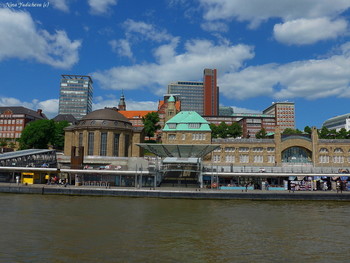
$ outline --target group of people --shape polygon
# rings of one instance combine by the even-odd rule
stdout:
[[[68,179],[64,179],[60,178],[56,175],[52,177],[51,177],[48,175],[46,175],[45,179],[47,180],[47,184],[50,185],[52,184],[63,185],[65,186],[69,184]]]

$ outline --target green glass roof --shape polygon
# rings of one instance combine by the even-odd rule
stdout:
[[[137,144],[138,146],[147,150],[160,157],[167,157],[190,158],[200,158],[206,155],[214,150],[219,147],[221,145],[213,144],[188,145],[158,144],[146,144],[140,143],[142,144]]]

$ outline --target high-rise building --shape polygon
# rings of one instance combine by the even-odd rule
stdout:
[[[271,115],[275,115],[276,126],[279,126],[282,131],[286,129],[287,128],[295,129],[295,106],[294,102],[273,102],[271,106],[270,106],[264,110],[263,109],[263,114]]]
[[[72,114],[76,119],[80,119],[84,116],[92,111],[93,85],[92,87],[93,82],[90,76],[76,75],[62,75],[60,86],[59,112],[59,114]]]
[[[205,69],[204,72],[203,82],[191,81],[179,81],[168,84],[168,93],[173,94],[179,97],[181,101],[181,110],[186,111],[195,111],[199,114],[209,116],[218,115],[219,99],[219,89],[217,85],[217,76],[216,69]]]
[[[203,104],[204,115],[209,116],[217,116],[219,113],[219,88],[217,85],[217,70],[215,69],[204,69],[203,85],[204,91],[204,106]]]

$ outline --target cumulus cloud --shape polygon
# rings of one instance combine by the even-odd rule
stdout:
[[[0,106],[4,107],[9,106],[22,106],[31,109],[35,111],[38,109],[42,109],[44,114],[49,118],[53,118],[54,117],[58,114],[58,110],[59,100],[57,99],[50,99],[42,101],[35,99],[29,102],[27,101],[22,101],[16,98],[10,97],[0,97]]]
[[[133,59],[133,55],[129,41],[125,39],[122,39],[118,40],[112,40],[108,43],[111,45],[113,51],[119,55],[121,56],[125,56],[131,59],[132,57]]]
[[[107,13],[109,11],[111,6],[115,6],[117,4],[117,0],[88,0],[88,3],[91,9],[91,11],[93,14],[97,14],[99,15]]]
[[[211,23],[213,22],[223,20],[229,21],[233,19],[242,22],[248,22],[250,28],[256,28],[263,22],[273,18],[278,18],[282,20],[283,24],[277,24],[274,29],[275,38],[279,41],[289,44],[309,44],[318,41],[336,37],[345,33],[347,26],[347,22],[339,17],[343,12],[350,8],[350,1],[346,0],[306,0],[263,0],[252,0],[248,1],[244,0],[199,0],[200,4],[204,11],[204,20]]]
[[[276,24],[274,27],[274,35],[276,40],[283,43],[288,44],[298,44],[296,45],[311,44],[317,42],[321,40],[332,39],[344,34],[347,30],[348,25],[346,20],[340,19],[332,21],[328,18],[317,18],[315,19],[299,19],[291,21],[281,24]]]
[[[219,81],[220,90],[227,98],[244,99],[261,96],[270,96],[279,99],[287,99],[300,97],[308,99],[313,99],[324,98],[332,96],[350,98],[350,45],[347,43],[339,48],[339,54],[334,54],[326,58],[315,60],[298,61],[282,65],[278,64],[270,64],[248,67],[242,70],[225,74]]]
[[[108,70],[93,73],[93,78],[99,82],[102,88],[109,89],[122,89],[126,90],[135,89],[149,89],[154,93],[160,96],[166,92],[166,88],[170,81],[185,80],[197,80],[202,78],[202,70],[205,68],[217,68],[219,72],[235,71],[242,67],[245,60],[250,59],[254,56],[252,47],[245,45],[230,45],[224,44],[220,45],[216,45],[212,42],[207,40],[191,40],[186,42],[184,46],[185,50],[182,54],[176,54],[175,49],[178,42],[173,42],[172,45],[165,46],[163,45],[154,51],[154,54],[157,58],[157,63],[151,63],[137,64],[132,66],[128,66],[115,67]]]
[[[9,58],[14,58],[35,60],[41,63],[47,64],[59,68],[68,69],[78,62],[79,59],[78,50],[81,45],[81,41],[77,40],[71,41],[68,37],[65,31],[61,30],[56,31],[53,35],[45,30],[38,29],[29,13],[25,12],[18,12],[8,9],[0,9],[0,35],[2,36],[0,39],[0,61]]]

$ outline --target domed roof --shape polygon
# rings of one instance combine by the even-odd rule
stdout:
[[[131,122],[124,116],[115,109],[109,108],[102,109],[96,110],[88,114],[82,118],[79,122],[73,129],[111,129],[115,130],[116,129],[131,130],[132,126]]]
[[[174,96],[171,95],[169,99],[168,98],[168,102],[175,102],[175,100]]]
[[[116,110],[114,109],[108,108],[104,108],[106,109],[102,109],[96,110],[88,114],[81,119],[84,120],[105,120],[118,121],[129,122],[129,120],[123,115]]]

